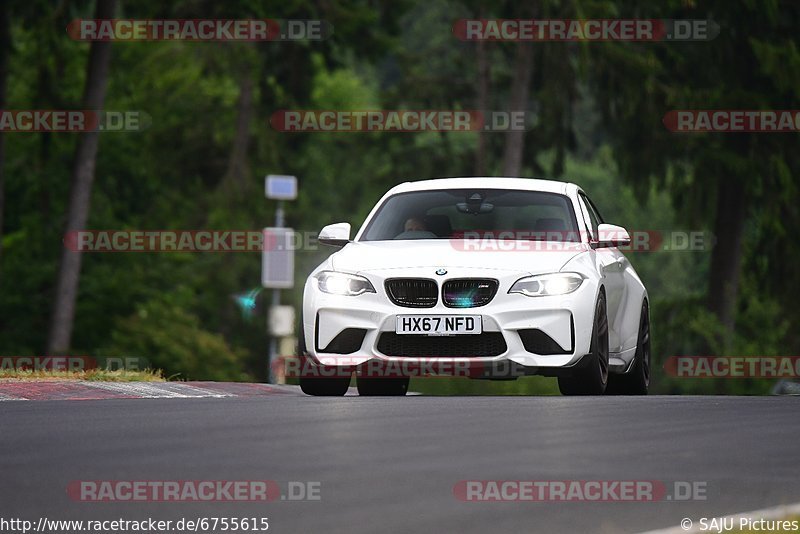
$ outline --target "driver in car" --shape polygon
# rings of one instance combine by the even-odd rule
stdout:
[[[404,225],[404,232],[425,231],[429,231],[425,223],[421,217],[412,217],[407,219]]]
[[[431,239],[436,238],[436,235],[430,231],[422,216],[412,216],[405,221],[403,231],[394,238],[397,239]]]

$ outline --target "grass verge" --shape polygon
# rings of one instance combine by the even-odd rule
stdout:
[[[63,380],[77,380],[123,382],[141,381],[146,382],[164,382],[165,378],[160,370],[117,370],[95,369],[68,371],[64,370],[46,370],[0,369],[0,379],[19,379],[42,380],[54,379]]]

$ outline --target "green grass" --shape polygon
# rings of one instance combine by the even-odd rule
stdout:
[[[73,371],[57,370],[27,370],[5,369],[0,371],[0,379],[54,380],[77,380],[123,382],[141,381],[148,382],[160,382],[166,380],[160,370],[116,370],[94,369]]]

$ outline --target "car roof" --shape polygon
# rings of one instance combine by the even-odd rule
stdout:
[[[536,191],[566,194],[570,187],[578,189],[575,184],[560,181],[528,178],[494,177],[457,177],[450,178],[429,179],[402,183],[392,188],[386,195],[406,192],[445,189],[470,189],[474,188],[487,189],[503,189]]]

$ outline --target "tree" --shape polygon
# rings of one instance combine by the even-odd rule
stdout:
[[[533,70],[534,49],[532,43],[519,43],[518,48],[509,99],[509,110],[514,111],[528,110],[528,102],[530,98],[531,81]],[[502,175],[512,177],[519,176],[521,172],[524,152],[525,130],[507,132],[503,163]]]
[[[47,349],[50,354],[64,353],[70,347],[80,275],[82,259],[81,253],[64,247],[59,270]],[[89,214],[92,186],[94,179],[99,137],[97,130],[81,134],[77,144],[72,171],[72,182],[65,233],[85,229]],[[91,43],[83,101],[83,109],[101,111],[104,107],[111,49],[111,41],[96,41]],[[97,0],[94,19],[112,19],[116,10],[116,0]]]
[[[489,86],[491,78],[490,64],[487,55],[487,44],[485,40],[480,40],[475,44],[477,67],[477,90],[476,101],[478,110],[484,111],[488,110],[489,94]],[[484,176],[487,171],[487,133],[481,130],[478,134],[475,161],[475,168],[474,172],[475,176]],[[480,18],[484,18],[485,14],[483,11]]]
[[[8,68],[10,49],[10,7],[9,2],[2,2],[0,5],[0,110],[5,110],[7,102],[7,90]],[[5,200],[5,176],[4,172],[5,156],[5,134],[0,130],[0,267],[2,263],[3,235],[4,208]]]
[[[781,229],[778,215],[796,201],[786,191],[799,171],[795,139],[792,134],[746,133],[670,133],[661,123],[667,111],[685,109],[797,109],[800,104],[800,90],[795,69],[800,61],[794,28],[800,20],[800,6],[773,1],[734,3],[718,0],[688,3],[675,0],[661,4],[648,13],[648,18],[687,19],[713,19],[722,30],[712,41],[685,43],[667,41],[659,43],[589,43],[586,63],[623,176],[644,195],[652,187],[669,190],[689,225],[712,228],[716,238],[708,281],[707,308],[714,313],[726,332],[719,341],[719,347],[731,346],[737,314],[748,225],[754,227],[754,235],[765,225]],[[608,2],[591,16],[608,16],[620,12],[634,12],[636,2]]]

